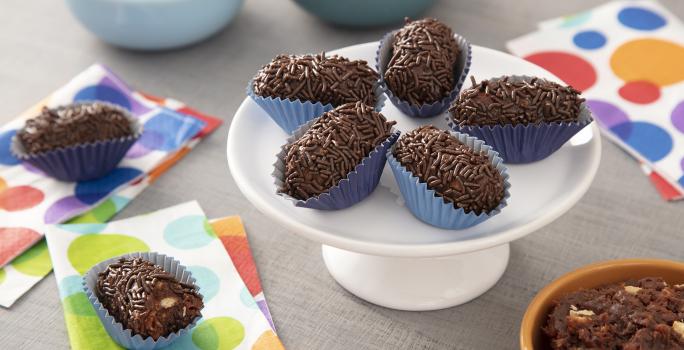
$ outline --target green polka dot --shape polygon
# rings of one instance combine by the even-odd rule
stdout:
[[[11,264],[16,270],[24,274],[38,277],[42,277],[51,271],[52,267],[49,254],[48,252],[46,240],[43,239],[28,250],[13,260]]]
[[[205,233],[210,236],[209,237],[213,239],[213,238],[217,237],[217,236],[210,222],[205,218],[204,221],[204,225]]]
[[[82,275],[86,272],[93,266],[100,262],[123,254],[135,252],[145,252],[149,251],[149,247],[140,239],[130,236],[118,234],[92,234],[80,236],[70,243],[67,253],[68,258],[75,270]]]
[[[69,313],[65,313],[65,317],[70,343],[72,349],[87,349],[110,350],[118,350],[123,348],[116,344],[107,333],[98,316],[83,316]]]
[[[0,284],[5,280],[6,276],[6,272],[5,272],[4,268],[0,268]]]
[[[78,292],[67,297],[63,299],[64,308],[66,313],[71,314],[85,316],[93,316],[98,317],[93,306],[88,299],[86,294],[83,292]]]
[[[195,345],[202,350],[231,350],[237,347],[244,340],[245,334],[243,325],[236,319],[228,317],[217,317],[206,320],[197,326],[192,334],[192,340]]]
[[[115,203],[110,198],[96,207],[85,213],[79,216],[72,219],[68,222],[69,224],[84,223],[103,223],[107,221],[116,214],[117,210]]]

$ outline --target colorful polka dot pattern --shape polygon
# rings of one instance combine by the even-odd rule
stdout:
[[[529,36],[519,41],[527,44],[516,47],[512,42],[512,51],[552,72],[567,83],[584,92],[588,99],[587,103],[599,123],[643,159],[649,162],[670,179],[679,179],[680,185],[684,180],[684,169],[673,164],[683,161],[681,155],[675,154],[674,145],[684,139],[684,57],[681,23],[669,24],[668,16],[656,4],[644,2],[627,5],[618,3],[607,4],[591,11],[555,22],[556,27],[546,26],[547,31],[540,31],[536,40]],[[551,36],[558,38],[555,42],[548,41]]]

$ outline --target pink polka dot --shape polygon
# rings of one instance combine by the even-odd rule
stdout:
[[[594,85],[597,79],[596,71],[590,63],[582,58],[576,55],[564,52],[556,51],[547,51],[535,53],[525,57],[525,59],[546,69],[557,76],[566,83],[579,90],[584,91]]]
[[[43,192],[31,186],[19,186],[15,187],[11,187],[0,193],[0,208],[9,211],[18,211],[28,209],[34,207],[42,202],[44,198]]]
[[[10,261],[31,245],[40,239],[41,235],[37,232],[31,229],[19,227],[0,227],[0,266],[4,265]]]
[[[647,81],[634,81],[632,82],[628,82],[620,88],[618,92],[621,97],[628,101],[638,104],[648,104],[656,101],[660,96],[660,90],[657,85]]]

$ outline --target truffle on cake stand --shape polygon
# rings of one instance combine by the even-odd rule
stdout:
[[[374,304],[401,310],[433,310],[459,305],[478,297],[495,285],[505,271],[509,258],[509,243],[547,225],[571,208],[589,188],[599,165],[601,149],[599,130],[595,124],[586,127],[550,157],[534,163],[522,165],[508,165],[511,186],[508,206],[499,214],[481,224],[462,230],[444,230],[426,224],[414,217],[406,207],[390,170],[386,167],[378,187],[367,199],[347,209],[335,211],[321,211],[296,207],[278,195],[271,176],[276,155],[287,136],[256,103],[247,98],[237,110],[230,128],[227,145],[228,164],[234,179],[245,196],[263,213],[298,234],[322,244],[323,261],[337,282],[350,292]],[[473,45],[473,60],[470,72],[478,79],[508,75],[533,75],[560,82],[555,76],[537,66],[508,54]],[[404,132],[429,122],[446,129],[443,116],[426,119],[413,119],[401,113],[390,103],[381,111],[388,119],[397,121],[397,127]],[[363,59],[373,63],[378,42],[350,46],[333,52],[354,59]]]

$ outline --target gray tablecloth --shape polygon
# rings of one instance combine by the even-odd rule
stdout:
[[[541,287],[565,272],[590,262],[621,257],[652,257],[682,259],[683,251],[684,203],[667,203],[661,199],[633,160],[611,143],[604,140],[602,162],[593,185],[583,199],[564,216],[541,230],[511,244],[511,262],[502,280],[483,296],[463,306],[432,312],[401,312],[371,305],[347,293],[328,275],[320,256],[320,246],[297,236],[258,212],[241,194],[228,172],[224,146],[232,115],[244,97],[244,86],[253,73],[276,53],[316,52],[379,39],[387,29],[361,30],[342,29],[325,25],[286,0],[248,0],[239,17],[222,33],[201,44],[182,50],[163,53],[139,53],[120,50],[103,44],[79,26],[69,14],[63,0],[2,0],[0,4],[0,122],[6,122],[94,62],[105,63],[136,87],[159,95],[176,97],[204,111],[224,119],[224,125],[181,162],[140,195],[118,218],[126,218],[196,198],[212,218],[237,213],[244,219],[263,284],[280,335],[288,349],[517,349],[519,323],[528,302]],[[441,1],[427,13],[443,20],[475,44],[503,50],[505,41],[534,30],[537,21],[589,8],[603,1],[547,1],[529,0],[507,1]],[[0,349],[63,349],[69,346],[54,276],[50,275],[8,310],[0,309]],[[684,1],[678,0],[661,2],[684,19]]]

